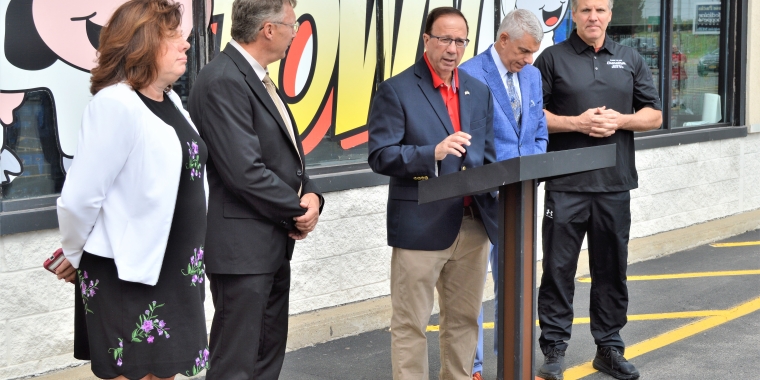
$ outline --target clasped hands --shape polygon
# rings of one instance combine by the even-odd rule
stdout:
[[[611,136],[618,129],[622,128],[625,122],[624,120],[625,116],[612,109],[606,109],[606,106],[589,109],[578,116],[578,127],[579,131],[592,137],[602,138]]]
[[[289,236],[295,240],[304,240],[308,234],[314,230],[318,222],[320,202],[319,197],[313,193],[306,193],[301,198],[300,207],[307,210],[305,214],[301,216],[292,218],[295,222],[295,227],[296,229],[289,232]]]

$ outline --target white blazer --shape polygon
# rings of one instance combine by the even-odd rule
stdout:
[[[74,267],[78,268],[84,250],[91,254],[114,259],[119,279],[155,286],[158,281],[172,221],[182,166],[182,147],[174,129],[151,112],[133,90],[124,82],[103,89],[96,94],[85,109],[75,157],[67,175],[57,206],[59,224],[64,254]],[[189,114],[183,109],[178,95],[171,90],[169,97],[193,127]]]

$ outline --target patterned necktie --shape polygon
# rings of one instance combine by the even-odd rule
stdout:
[[[297,142],[291,123],[290,119],[286,111],[285,106],[278,94],[273,82],[269,76],[268,71],[262,81],[264,84],[267,91],[273,102],[277,108],[279,113],[285,124],[290,137],[291,141],[296,148],[296,151],[298,151],[298,147]],[[301,195],[302,185],[298,192],[299,196]],[[301,162],[301,168],[303,171],[303,162]],[[299,159],[300,161],[300,154]]]
[[[520,125],[521,117],[521,104],[519,96],[517,93],[513,80],[513,73],[508,72],[506,81],[508,93],[510,100],[511,105],[515,119],[518,125]]]

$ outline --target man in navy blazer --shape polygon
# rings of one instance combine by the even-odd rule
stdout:
[[[531,65],[534,53],[539,49],[543,33],[541,23],[531,11],[523,9],[517,9],[508,13],[501,23],[497,33],[498,38],[492,46],[463,64],[461,69],[487,85],[493,94],[494,126],[495,146],[498,160],[506,160],[514,157],[542,153],[546,152],[548,137],[546,118],[543,109],[543,97],[541,76],[539,70]],[[482,371],[483,346],[482,339],[482,309],[481,309],[478,347],[472,377],[477,378]],[[495,292],[498,296],[498,261],[497,247],[493,246],[490,257]],[[495,350],[499,342],[495,342]]]
[[[388,244],[393,247],[391,266],[391,293],[393,314],[391,322],[393,379],[420,379],[429,378],[426,328],[434,303],[434,288],[438,288],[440,312],[441,379],[470,380],[477,339],[477,319],[481,304],[490,238],[494,242],[497,235],[495,194],[482,194],[418,205],[418,183],[430,178],[492,163],[496,158],[493,142],[493,112],[490,92],[486,86],[457,69],[467,44],[467,21],[460,11],[449,6],[433,9],[428,15],[423,36],[426,52],[413,66],[379,85],[368,120],[369,138],[369,164],[374,171],[390,177],[387,218]]]

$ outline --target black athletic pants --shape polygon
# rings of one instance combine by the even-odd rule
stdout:
[[[600,193],[546,191],[543,218],[543,272],[538,298],[538,312],[541,331],[539,343],[544,354],[552,347],[566,350],[571,334],[573,315],[574,280],[579,255],[584,236],[588,233],[588,248],[590,272],[592,280],[590,300],[590,328],[597,347],[612,346],[624,352],[624,343],[618,333],[627,322],[628,293],[626,279],[629,233],[631,220],[629,191]]]

